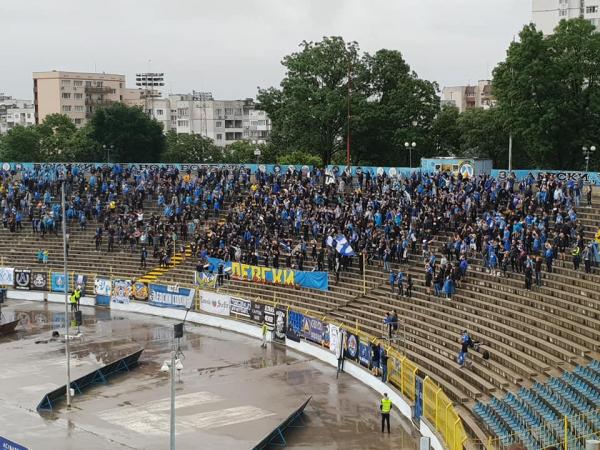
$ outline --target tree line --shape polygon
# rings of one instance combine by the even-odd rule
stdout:
[[[282,58],[285,74],[278,87],[259,88],[257,99],[260,108],[268,113],[273,126],[270,142],[260,145],[262,162],[288,164],[344,164],[346,159],[346,146],[349,137],[352,164],[387,166],[408,166],[410,154],[405,147],[406,142],[417,144],[412,153],[412,165],[418,166],[420,157],[441,156],[478,157],[492,159],[495,167],[507,168],[509,135],[513,141],[513,168],[583,169],[582,147],[600,146],[600,35],[587,20],[575,19],[561,22],[552,36],[545,36],[531,24],[524,27],[518,39],[508,46],[506,59],[494,68],[492,87],[498,105],[488,109],[471,109],[461,114],[455,106],[442,104],[437,83],[420,78],[397,50],[382,49],[372,54],[361,52],[358,43],[345,41],[340,37],[325,37],[319,42],[301,42],[299,50]],[[92,161],[214,163],[255,162],[255,146],[244,140],[222,148],[208,138],[195,134],[164,133],[159,122],[146,116],[141,109],[113,104],[96,112],[85,126],[79,129],[64,115],[52,114],[36,127],[16,127],[0,138],[0,156],[1,160],[42,161]],[[599,151],[591,157],[590,168],[599,168]]]

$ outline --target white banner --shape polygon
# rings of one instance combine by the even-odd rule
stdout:
[[[111,294],[111,280],[108,278],[103,278],[97,277],[95,280],[94,291],[96,295],[106,296],[110,296]]]
[[[201,310],[210,313],[225,316],[230,316],[230,305],[231,301],[230,296],[207,291],[201,291]]]
[[[14,283],[14,268],[2,267],[0,267],[0,285],[5,286],[10,286],[12,287]]]
[[[336,353],[336,349],[339,344],[339,329],[336,325],[329,324],[329,348],[331,352]]]

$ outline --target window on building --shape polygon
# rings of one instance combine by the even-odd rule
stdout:
[[[258,125],[258,121],[251,121],[251,126],[256,126]]]
[[[263,126],[266,125],[266,120],[259,120],[258,123],[259,126]]]
[[[225,108],[225,115],[233,115],[233,108]]]
[[[231,132],[227,132],[226,134],[225,132],[225,139],[226,141],[230,141],[235,139],[235,133]]]
[[[216,139],[218,140],[222,140],[222,134],[218,133],[217,135],[216,133]]]
[[[222,115],[222,109],[216,109],[216,115],[219,117],[223,116]]]
[[[75,124],[78,125],[82,124],[82,119],[80,118],[75,118],[74,121]]]
[[[29,113],[27,113],[27,119],[31,119],[31,114]]]
[[[85,85],[86,87],[90,87],[92,86],[92,82],[90,81],[85,81]]]
[[[77,112],[84,112],[84,106],[82,105],[77,105],[75,106],[74,107],[74,111]]]
[[[189,108],[180,108],[177,110],[177,114],[180,116],[185,117],[189,116]]]
[[[241,132],[235,132],[235,139],[237,140],[241,140],[243,137],[243,133]]]
[[[62,111],[65,112],[71,112],[71,106],[69,105],[63,105],[62,107]]]
[[[586,6],[586,13],[589,14],[597,13],[598,11],[598,6],[596,5],[592,6]]]
[[[81,99],[83,98],[83,94],[81,93],[74,93],[74,99]]]
[[[187,120],[178,120],[177,122],[177,126],[180,127],[189,127],[189,121]]]
[[[567,10],[559,10],[559,17],[563,17],[567,16]]]
[[[96,81],[96,87],[103,87],[103,81]]]
[[[157,116],[162,116],[163,114],[163,110],[161,109],[157,109],[156,112]]]
[[[241,128],[243,127],[242,120],[235,120],[235,125],[234,123],[235,128]]]
[[[79,80],[75,80],[73,83],[75,87],[81,87],[83,85],[83,81]]]
[[[217,128],[221,128],[222,126],[222,121],[216,121],[215,127],[216,126]]]
[[[242,115],[242,109],[235,109],[235,115]]]
[[[62,93],[62,98],[65,99],[69,99],[71,98],[71,94],[69,93]]]

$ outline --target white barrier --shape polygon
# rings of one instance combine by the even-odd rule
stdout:
[[[45,301],[45,292],[41,291],[17,290],[7,290],[7,298],[10,299],[20,300],[39,301]]]

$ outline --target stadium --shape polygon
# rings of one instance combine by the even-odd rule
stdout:
[[[420,168],[390,167],[183,164],[3,163],[2,170],[3,227],[0,240],[1,326],[3,437],[14,448],[164,448],[177,442],[181,448],[194,448],[201,441],[208,448],[405,448],[466,449],[585,449],[600,438],[599,275],[597,173],[493,169],[488,161],[460,158],[424,159]],[[381,395],[391,399],[391,436],[379,431]]]

